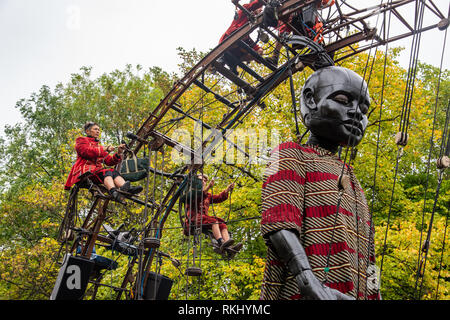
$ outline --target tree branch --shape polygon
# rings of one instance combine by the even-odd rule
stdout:
[[[399,119],[399,115],[397,115],[397,116],[393,118],[380,120],[374,121],[374,122],[369,124],[368,127],[372,126],[378,123],[383,122],[389,121],[391,122],[397,119],[398,117]]]

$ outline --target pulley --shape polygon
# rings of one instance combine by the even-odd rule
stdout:
[[[148,249],[155,248],[159,248],[160,246],[160,240],[159,238],[149,237],[148,238],[144,238],[143,241],[144,248]]]
[[[188,267],[185,272],[186,275],[188,276],[192,276],[197,277],[202,275],[202,269],[198,267]]]
[[[450,165],[450,158],[448,156],[444,156],[442,157],[437,159],[437,168],[440,169],[444,169],[449,167]]]
[[[408,141],[408,135],[407,133],[399,132],[395,135],[395,143],[400,146],[406,146]]]
[[[62,237],[61,238],[61,242],[66,242],[66,241],[68,242],[74,240],[74,235],[72,230],[70,228],[69,230],[65,230],[63,233]]]
[[[338,187],[340,190],[344,190],[350,188],[350,177],[347,175],[345,174],[343,174],[338,177]]]
[[[439,30],[444,31],[449,25],[449,19],[445,18],[441,20],[437,25]]]

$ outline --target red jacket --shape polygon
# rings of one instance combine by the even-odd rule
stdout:
[[[198,205],[193,205],[191,209],[188,203],[187,206],[187,216],[185,222],[185,234],[188,235],[188,230],[187,228],[190,224],[191,226],[195,225],[199,226],[200,225],[205,226],[206,224],[206,229],[209,229],[213,223],[219,223],[219,228],[221,229],[226,228],[225,221],[218,217],[208,215],[208,211],[211,203],[220,203],[226,200],[229,195],[228,190],[224,190],[217,195],[205,192],[203,194],[203,201],[200,200]]]
[[[72,167],[66,182],[65,187],[66,190],[70,189],[73,185],[78,182],[81,175],[87,172],[96,173],[109,170],[103,168],[103,164],[109,166],[113,166],[119,163],[122,158],[116,153],[112,156],[100,145],[97,139],[90,137],[77,137],[75,148],[77,152],[77,158],[75,163]]]
[[[232,24],[230,26],[222,36],[219,41],[219,43],[221,43],[227,38],[236,30],[243,26],[244,25],[248,22],[248,18],[246,14],[241,10],[238,11],[238,16],[237,18],[233,20]],[[244,4],[243,7],[247,9],[248,11],[252,12],[262,7],[264,3],[262,1],[258,0],[254,0],[248,4]],[[260,47],[258,45],[254,44],[253,48],[256,52]],[[247,37],[246,39],[243,40],[247,40]]]

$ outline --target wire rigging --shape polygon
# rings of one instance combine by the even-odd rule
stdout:
[[[329,242],[326,259],[325,268],[324,267],[325,277],[324,282],[328,282],[328,279],[330,267],[330,261],[332,249],[332,245],[335,240],[335,232],[343,195],[344,195],[343,189],[339,189],[338,196],[336,207],[336,211],[334,219],[331,239]],[[358,102],[355,108],[359,108],[359,102],[362,95],[367,93],[368,88],[376,56],[377,48],[375,51],[367,82],[366,92],[363,93],[365,79],[368,68],[371,55],[371,50],[370,48],[364,69],[364,74],[362,78],[361,85],[357,99]],[[340,178],[338,184],[344,176],[345,168],[349,172],[347,161],[349,150],[349,146],[346,149],[344,161],[342,163]],[[359,229],[358,216],[356,213],[356,226],[358,235]],[[356,121],[356,117],[358,113],[358,110],[355,110],[353,117],[353,121]],[[357,287],[357,292],[359,292],[359,271],[358,269]],[[359,235],[357,241],[357,255],[359,255]],[[356,190],[354,190],[355,201],[355,205],[357,205],[357,199]],[[350,144],[351,136],[348,137],[347,146],[351,145]],[[376,24],[378,27],[379,20],[379,16],[377,16]],[[366,283],[365,287],[367,287],[367,277],[365,278]],[[354,180],[351,174],[349,179]],[[383,4],[383,0],[381,0],[380,4]],[[355,130],[357,129],[352,128],[351,131]],[[358,260],[358,267],[359,269],[359,258]],[[372,233],[371,229],[368,234]],[[375,39],[374,37],[372,43]]]
[[[445,50],[447,34],[447,30],[445,30],[444,39],[442,49],[439,72],[436,89],[436,94],[432,127],[430,139],[430,144],[428,157],[427,161],[426,172],[426,178],[424,194],[424,200],[422,212],[422,221],[421,223],[418,255],[417,262],[417,270],[415,284],[415,292],[417,292],[417,288],[420,276],[421,276],[421,266],[424,262],[425,257],[424,257],[427,244],[426,243],[422,244],[426,206],[428,188],[430,172],[431,160],[432,152],[434,144],[434,135],[437,117],[438,105],[440,90],[442,71],[444,54]],[[446,131],[448,127],[448,115],[447,113],[446,122],[443,133],[442,140],[443,142],[445,139]],[[443,155],[442,148],[442,143],[440,151],[440,158]]]
[[[145,181],[145,194],[144,209],[142,213],[138,218],[141,229],[137,234],[140,239],[138,253],[137,257],[133,258],[129,257],[129,262],[127,274],[133,270],[133,266],[137,261],[138,269],[135,283],[129,294],[135,299],[141,299],[145,296],[144,292],[144,288],[148,281],[150,270],[154,270],[154,275],[159,276],[162,268],[162,253],[158,247],[154,247],[147,251],[143,250],[145,240],[150,236],[159,240],[162,236],[163,231],[170,229],[179,230],[185,227],[188,234],[187,248],[182,247],[181,251],[185,251],[182,262],[186,264],[188,269],[191,266],[201,269],[202,261],[219,261],[224,259],[216,258],[202,258],[202,251],[201,228],[209,224],[203,224],[203,216],[200,220],[200,226],[198,229],[197,222],[195,228],[191,228],[192,218],[190,214],[184,221],[189,225],[183,225],[183,220],[180,226],[175,227],[173,226],[166,227],[165,222],[171,212],[174,205],[183,190],[192,190],[193,183],[189,176],[198,171],[203,174],[205,162],[212,153],[217,146],[215,141],[211,142],[211,134],[208,138],[204,139],[204,118],[207,112],[216,111],[225,106],[222,104],[215,108],[206,108],[219,101],[221,102],[230,95],[238,95],[239,104],[234,110],[229,102],[224,103],[233,110],[227,109],[230,113],[231,119],[226,121],[222,121],[217,126],[223,133],[227,130],[231,130],[244,123],[243,121],[252,113],[256,105],[260,105],[269,94],[273,88],[279,85],[279,83],[289,77],[290,91],[295,121],[296,139],[301,140],[308,131],[300,137],[299,126],[297,118],[297,110],[293,77],[293,72],[296,67],[297,60],[314,66],[314,59],[321,60],[317,57],[322,54],[326,54],[326,50],[319,51],[315,48],[317,52],[311,53],[315,50],[306,45],[304,49],[300,49],[293,59],[290,59],[290,52],[294,51],[294,46],[290,47],[285,43],[286,54],[282,56],[287,59],[287,63],[263,75],[257,80],[249,82],[250,87],[256,91],[250,95],[237,85],[237,89],[230,92],[223,96],[221,101],[215,94],[214,100],[205,102],[209,90],[219,85],[226,86],[221,83],[226,77],[222,76],[214,83],[210,89],[206,87],[206,91],[200,93],[185,112],[176,99],[181,99],[183,91],[176,91],[177,97],[175,100],[167,99],[166,104],[172,106],[172,111],[181,113],[180,118],[172,118],[163,122],[161,116],[160,118],[152,113],[155,118],[154,127],[160,130],[164,129],[163,135],[167,135],[174,127],[180,124],[183,119],[188,118],[192,119],[191,115],[195,113],[200,113],[201,133],[201,144],[200,149],[202,156],[202,163],[199,165],[185,166],[182,170],[190,170],[189,174],[181,175],[183,180],[176,180],[168,193],[164,174],[160,176],[160,183],[158,189],[156,175],[158,164],[161,166],[161,172],[164,172],[165,167],[164,152],[164,145],[160,151],[154,150],[154,170],[153,183],[150,182],[150,175],[148,174]],[[420,45],[421,33],[424,17],[424,13],[426,5],[424,0],[416,0],[415,5],[415,16],[414,29],[410,55],[410,63],[407,76],[399,127],[399,131],[401,134],[400,142],[406,144],[406,140],[408,133],[408,128],[410,124],[411,104],[414,92],[414,83],[418,67],[418,56]],[[377,143],[375,157],[375,167],[373,185],[373,195],[370,212],[370,220],[369,243],[373,236],[373,227],[372,214],[374,205],[376,190],[376,183],[381,127],[381,120],[385,95],[384,89],[386,77],[387,66],[387,54],[389,41],[385,41],[386,49],[384,60],[383,75],[383,81],[381,91],[381,100],[378,124]],[[187,272],[184,275],[177,266],[179,272],[177,284],[178,288],[177,297],[180,292],[181,279],[185,279],[185,298],[188,299],[189,295],[195,296],[195,293],[200,300],[201,294],[201,277],[197,277],[197,293],[195,288],[191,286],[194,282],[189,280],[190,278]],[[389,208],[388,218],[386,227],[381,265],[380,278],[383,267],[383,260],[385,255],[387,236],[390,221],[391,211],[393,205],[394,193],[397,177],[399,162],[403,149],[401,145],[399,145]],[[358,102],[360,101],[360,97],[364,94],[364,81],[368,72],[367,86],[369,85],[372,75],[377,54],[377,48],[373,56],[372,64],[369,66],[370,61],[375,41],[379,41],[376,37],[372,37],[372,41],[368,48],[370,48],[364,70],[363,80],[361,84],[361,88],[359,93]],[[331,19],[335,21],[332,27],[333,29],[341,24],[345,26],[349,27],[352,19],[347,17],[343,14],[337,1],[336,4],[336,11],[329,9],[327,19],[320,18],[324,25]],[[338,194],[338,197],[334,219],[332,238],[328,245],[328,252],[326,258],[325,277],[325,281],[328,281],[328,273],[330,265],[330,259],[332,247],[335,236],[335,230],[340,209],[343,193],[341,189]],[[355,148],[346,147],[344,159],[342,163],[341,176],[343,176],[346,169],[350,176],[350,182],[356,185],[356,177],[348,170],[354,159]],[[192,68],[188,73],[196,82],[201,76],[201,83],[205,84],[205,72],[211,60],[209,62]],[[354,202],[356,224],[357,242],[356,254],[359,256],[361,251],[359,240],[359,233],[358,196],[354,188]],[[243,221],[258,220],[261,216],[243,217],[230,220],[231,208],[232,206],[230,193],[229,198],[228,212],[226,220],[226,224],[239,223]],[[441,156],[449,151],[450,145],[450,136],[448,137],[447,146],[444,142],[448,133],[449,112],[447,106],[447,115],[440,152]],[[435,200],[426,240],[428,244],[431,237],[431,227],[442,180],[443,170],[440,170],[438,185],[435,196]],[[127,289],[113,287],[113,280],[111,272],[110,284],[100,284],[100,281],[103,277],[105,270],[93,284],[94,290],[93,298],[95,297],[96,291],[99,286],[105,286],[119,291],[118,296]],[[331,42],[332,35],[336,33],[336,41],[345,39],[340,35],[340,31],[338,28],[325,36]],[[432,136],[430,140],[430,152],[428,160],[428,167],[430,163],[436,117],[436,110],[433,122]],[[384,33],[387,29],[388,39],[391,20],[391,10],[389,10],[389,20],[387,24],[385,19],[383,27]],[[244,77],[247,73],[251,76],[253,72],[246,71],[243,67],[243,72],[235,76],[243,81]],[[192,79],[185,79],[181,81],[177,85],[183,86],[190,87],[187,83],[193,84]],[[359,294],[360,284],[360,275],[364,270],[361,272],[358,259],[358,266],[357,291]],[[184,201],[184,209],[187,210],[189,200],[189,207],[192,208],[192,197]],[[386,6],[382,0],[377,8],[391,7],[392,0],[389,0]],[[426,251],[423,257],[423,270],[425,270],[429,244]],[[252,159],[249,158],[240,174],[243,174],[247,166],[251,167]],[[59,255],[65,243],[66,253],[70,251],[68,247],[68,242],[64,242],[59,249],[58,254]],[[343,0],[340,5],[345,5],[354,11],[358,11]],[[349,47],[355,54],[358,51],[352,47],[352,42],[342,47]],[[365,21],[361,20],[364,26],[364,30],[362,28],[354,26],[356,31],[365,31]],[[159,204],[155,204],[157,189],[160,194]],[[113,261],[117,261],[122,255],[120,252],[117,257],[113,251]],[[218,177],[223,161],[215,172],[214,177]],[[81,223],[82,218],[76,215],[75,225]],[[252,17],[251,27],[256,26],[256,17]],[[235,260],[254,260],[255,258],[242,257]],[[439,76],[438,85],[438,92],[436,96],[436,109],[439,93]],[[368,279],[366,276],[365,281],[365,293],[367,293],[367,283]],[[239,172],[234,178],[233,183],[240,178]],[[427,187],[425,188],[424,211],[427,193]],[[182,201],[178,201],[179,211],[182,207]],[[86,246],[88,241],[84,240],[80,240],[77,244],[83,242]],[[156,296],[156,285],[153,288],[153,295]],[[73,210],[78,211],[76,200]],[[376,23],[377,27],[380,19],[378,14]],[[162,158],[158,160],[158,152],[162,154]],[[428,187],[428,176],[429,168],[427,170],[427,185]],[[443,248],[444,250],[445,242],[445,233],[444,235]],[[193,243],[190,242],[191,235],[193,235]],[[234,174],[236,169],[232,171],[231,178]],[[151,212],[148,206],[151,201]],[[214,214],[214,203],[211,208]],[[355,120],[357,112],[355,112],[353,120]],[[446,227],[447,228],[448,215],[447,214]],[[311,29],[314,36],[317,34]],[[113,248],[117,239],[114,239]],[[339,17],[333,18],[337,13]],[[202,70],[200,74],[195,71]],[[151,154],[151,150],[149,145],[149,154]],[[338,152],[340,157],[342,149]],[[223,138],[218,144],[223,143]],[[88,218],[86,218],[84,223],[87,223]],[[144,131],[144,137],[148,133]],[[94,203],[92,209],[98,204],[96,202],[94,207]],[[418,270],[420,268],[418,258]],[[415,286],[418,287],[418,279]],[[422,282],[419,289],[422,290]],[[441,59],[441,70],[442,68],[442,57]],[[203,203],[203,192],[201,201]],[[442,266],[442,255],[440,265]],[[303,57],[304,61],[298,58]],[[232,79],[231,86],[234,86]],[[92,227],[91,224],[85,227]],[[317,35],[322,35],[320,31]],[[350,136],[348,143],[350,146]],[[205,151],[209,151],[205,156]],[[347,37],[351,34],[348,32]],[[236,105],[233,101],[231,104]],[[210,128],[216,127],[211,125]],[[148,162],[150,167],[151,161]]]

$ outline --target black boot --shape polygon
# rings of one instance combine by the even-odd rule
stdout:
[[[228,259],[233,259],[238,252],[242,249],[243,245],[243,244],[239,242],[239,243],[236,244],[232,246],[225,248],[225,250],[227,253],[227,255]]]
[[[120,197],[120,193],[116,190],[118,189],[114,187],[112,188],[108,191],[110,195],[113,200],[118,201]]]
[[[234,244],[234,240],[233,239],[229,239],[229,240],[222,242],[220,246],[220,250],[223,252],[225,249],[226,248]]]
[[[134,195],[138,194],[139,193],[143,190],[143,187],[141,186],[131,186],[128,191],[130,193]]]
[[[118,189],[121,191],[125,192],[129,192],[129,191],[131,187],[130,183],[131,182],[127,181]]]

